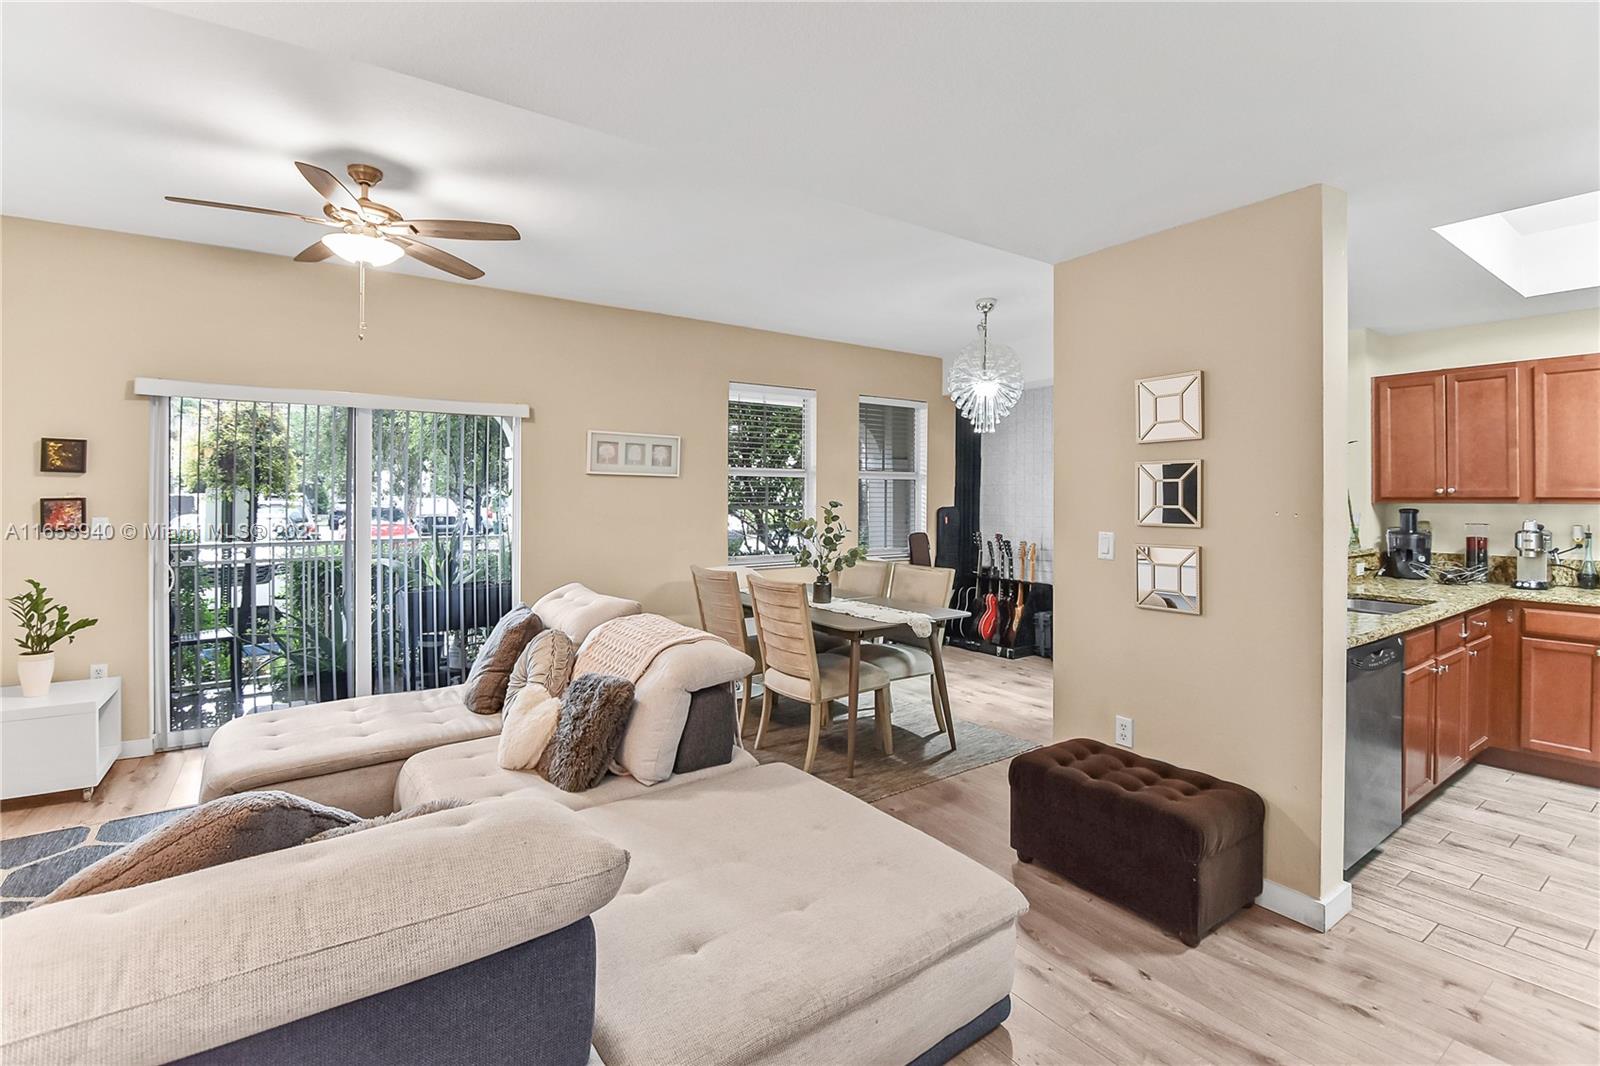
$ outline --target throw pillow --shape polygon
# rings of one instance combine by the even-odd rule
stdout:
[[[547,778],[558,787],[570,792],[586,791],[600,782],[616,754],[633,707],[634,687],[627,679],[602,674],[585,674],[572,681],[563,697],[560,717],[555,735],[546,751]]]
[[[474,712],[482,714],[498,714],[504,706],[506,689],[512,669],[524,649],[540,630],[541,621],[529,605],[519,604],[502,617],[479,650],[465,684],[462,695],[463,702]]]
[[[466,801],[446,798],[430,801],[389,814],[361,820],[326,830],[303,841],[308,844],[327,840],[401,821],[467,805]]]
[[[40,901],[46,903],[146,884],[255,855],[281,850],[300,843],[327,830],[358,822],[358,816],[281,791],[257,791],[222,797],[196,807],[73,875]]]
[[[518,657],[508,680],[503,708],[507,713],[525,686],[532,684],[542,686],[544,694],[539,701],[548,696],[560,697],[568,684],[577,649],[568,634],[558,629],[544,629],[536,635]]]
[[[541,686],[534,684],[524,688],[519,696],[506,711],[499,740],[498,763],[504,769],[524,771],[536,770],[559,723],[563,704],[559,698],[547,695]]]

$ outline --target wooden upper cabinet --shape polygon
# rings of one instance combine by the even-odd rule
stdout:
[[[1519,384],[1523,376],[1515,364],[1453,370],[1444,375],[1445,407],[1445,495],[1452,498],[1517,500],[1521,493],[1521,409]]]
[[[1540,499],[1569,500],[1600,500],[1600,353],[1536,361],[1532,367],[1531,382],[1534,432],[1533,449],[1533,495]]]
[[[1427,373],[1374,378],[1373,385],[1373,492],[1376,500],[1415,501],[1444,495],[1446,471],[1446,405],[1445,374]]]

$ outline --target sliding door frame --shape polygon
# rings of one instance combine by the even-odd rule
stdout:
[[[133,380],[133,394],[151,399],[148,598],[149,606],[149,733],[153,750],[193,746],[207,742],[211,730],[190,730],[176,735],[168,734],[171,662],[169,604],[172,576],[169,545],[170,433],[171,401],[176,398],[341,407],[349,410],[350,439],[348,453],[352,475],[349,509],[352,546],[351,565],[347,570],[349,604],[372,603],[370,518],[372,502],[373,414],[377,409],[495,417],[508,423],[511,452],[513,514],[511,544],[513,603],[521,601],[522,440],[521,423],[533,417],[529,405],[442,400],[327,390],[305,390],[195,382],[143,377]],[[369,696],[372,692],[373,647],[370,624],[351,624],[351,696]],[[365,535],[355,536],[357,515]]]

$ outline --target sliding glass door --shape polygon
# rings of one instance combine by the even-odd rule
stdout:
[[[157,656],[157,743],[166,749],[204,743],[217,727],[240,715],[367,694],[437,687],[462,681],[483,639],[514,601],[515,419],[499,416],[302,403],[173,396],[159,401],[157,454],[166,531],[158,574],[163,587],[155,621],[163,653]]]

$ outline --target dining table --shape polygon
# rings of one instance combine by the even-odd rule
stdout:
[[[905,622],[868,618],[829,609],[828,604],[810,604],[810,622],[814,630],[845,639],[848,643],[849,677],[846,777],[853,776],[855,745],[855,724],[860,701],[859,682],[862,642],[906,626]],[[933,625],[926,643],[935,669],[933,681],[940,695],[934,709],[936,722],[947,736],[953,752],[957,743],[942,654],[944,630],[948,624],[970,616],[969,612],[940,604],[925,604],[888,597],[836,597],[834,601],[845,599],[927,616]],[[875,714],[875,723],[880,743],[886,753],[892,751],[891,723],[888,715]],[[748,589],[740,589],[741,600],[748,612],[751,603]]]

